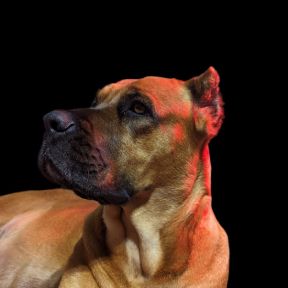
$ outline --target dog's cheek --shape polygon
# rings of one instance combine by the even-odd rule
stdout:
[[[125,179],[125,183],[130,185],[135,190],[142,189],[146,185],[148,181],[145,175],[145,170],[147,170],[147,163],[151,158],[151,154],[142,147],[143,143],[137,139],[135,142],[131,137],[127,136],[123,140],[122,138],[122,142],[118,149],[117,157],[115,163],[114,171],[117,176],[119,183],[123,182],[123,178]]]
[[[96,184],[102,188],[107,189],[111,189],[115,187],[115,179],[117,178],[117,174],[118,174],[113,160],[109,160],[107,165],[108,169],[107,172],[102,180],[101,178],[99,183]]]
[[[169,138],[167,134],[163,134],[160,129],[156,129],[151,135],[147,135],[137,138],[136,140],[128,137],[122,143],[120,150],[119,157],[117,163],[119,163],[118,167],[118,171],[124,175],[135,189],[137,191],[145,190],[154,183],[159,171],[156,173],[158,165],[161,165],[163,159],[167,158],[167,155],[170,155],[171,150],[171,146]]]

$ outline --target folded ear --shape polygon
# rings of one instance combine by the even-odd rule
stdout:
[[[193,103],[193,112],[195,123],[196,129],[207,134],[209,138],[214,137],[218,132],[221,126],[224,117],[223,104],[222,98],[220,92],[219,86],[220,78],[216,70],[212,67],[211,67],[199,76],[191,79],[185,82],[186,87],[188,88],[191,94]]]

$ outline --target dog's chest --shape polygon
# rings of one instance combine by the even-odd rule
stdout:
[[[129,283],[130,282],[143,282],[144,280],[142,268],[141,266],[140,253],[139,249],[135,243],[135,242],[130,239],[126,239],[128,240],[125,240],[124,247],[126,256],[123,265],[124,269],[124,273]]]
[[[143,235],[139,234],[139,241],[137,244],[132,240],[128,238],[125,241],[124,247],[126,256],[123,264],[124,270],[125,275],[129,282],[136,283],[142,283],[146,280],[154,275],[157,271],[159,267],[162,260],[162,249],[160,243],[160,238],[157,232],[153,233],[153,235],[149,235],[147,232]]]

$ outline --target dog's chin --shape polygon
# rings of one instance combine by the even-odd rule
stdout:
[[[130,201],[132,195],[131,190],[123,187],[123,185],[117,185],[117,188],[112,187],[106,188],[97,185],[97,183],[92,183],[82,175],[72,175],[75,177],[71,177],[71,173],[67,173],[67,171],[63,171],[54,164],[52,160],[45,158],[47,159],[40,159],[39,164],[40,169],[43,175],[50,181],[59,185],[64,188],[72,189],[76,194],[82,198],[89,200],[94,200],[98,202],[103,205],[123,205]],[[100,177],[96,177],[96,181],[93,182],[101,182]],[[106,177],[103,174],[98,176]],[[70,177],[66,176],[70,174]]]
[[[122,187],[116,188],[118,189],[112,188],[105,188],[101,187],[101,188],[95,185],[83,184],[84,185],[77,183],[68,183],[67,181],[65,185],[64,183],[64,187],[73,190],[76,194],[82,198],[89,200],[94,200],[98,202],[103,205],[125,205],[131,198],[131,193],[129,193],[129,190]]]
[[[112,190],[100,190],[99,188],[95,188],[95,189],[91,191],[87,191],[87,189],[84,190],[74,186],[72,185],[66,188],[72,189],[78,196],[90,200],[94,200],[98,202],[103,205],[125,205],[132,198],[129,194],[126,189]]]

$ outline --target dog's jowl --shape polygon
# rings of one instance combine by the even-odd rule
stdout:
[[[214,68],[209,68],[205,73],[186,81],[156,77],[124,80],[105,86],[96,96],[91,107],[66,111],[57,109],[44,116],[45,132],[39,158],[39,166],[44,176],[64,188],[51,190],[14,193],[0,198],[0,287],[7,287],[148,287],[227,287],[229,252],[227,236],[215,217],[211,207],[209,142],[217,133],[221,126],[223,118],[222,100],[219,89],[219,77]]]

